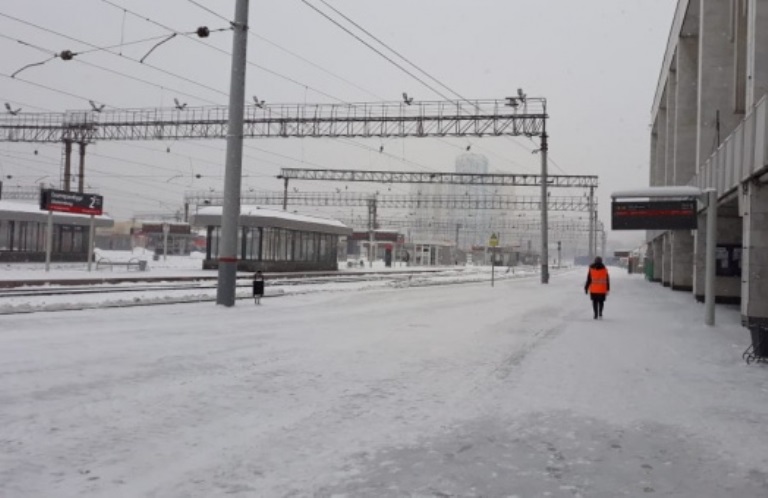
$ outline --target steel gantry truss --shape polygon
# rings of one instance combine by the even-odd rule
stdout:
[[[342,103],[322,104],[270,104],[245,107],[243,137],[248,138],[294,137],[298,138],[443,137],[482,136],[541,136],[545,129],[546,112],[544,99],[527,98],[523,101],[493,100],[419,102]],[[101,111],[69,111],[62,113],[28,113],[8,114],[0,116],[0,142],[40,142],[45,143],[70,142],[175,140],[182,139],[216,139],[227,138],[229,111],[227,107],[214,106],[191,108],[106,109]]]
[[[444,220],[437,220],[390,218],[377,218],[378,229],[384,229],[390,228],[395,229],[419,229],[454,230],[457,223]],[[538,231],[541,227],[540,221],[529,218],[523,218],[519,220],[507,220],[491,222],[485,227],[489,232],[506,230],[533,231]],[[552,221],[549,225],[550,231],[565,232],[575,232],[584,233],[589,232],[590,228],[587,223],[581,220],[566,219]],[[367,225],[361,217],[349,217],[340,219],[344,223],[355,228],[364,227],[367,231]],[[604,231],[603,223],[599,221],[597,231]]]
[[[225,179],[225,198],[222,226],[220,263],[227,268],[229,294],[234,304],[234,264],[237,260],[236,253],[241,167],[240,153],[230,152],[242,148],[242,138],[294,138],[447,137],[524,136],[540,138],[541,175],[537,183],[535,179],[529,179],[541,188],[541,199],[548,199],[548,166],[547,101],[542,98],[529,98],[519,89],[516,96],[498,100],[316,104],[278,104],[241,107],[244,100],[231,98],[229,107],[207,107],[176,109],[128,109],[81,111],[61,113],[14,113],[0,116],[0,142],[23,142],[64,143],[67,172],[73,143],[79,143],[81,152],[80,175],[82,184],[86,144],[98,141],[165,140],[190,139],[228,139],[228,158]],[[548,283],[547,205],[541,202],[542,231],[541,236],[541,283]],[[243,67],[232,71],[233,78],[245,76],[244,56],[239,62]],[[238,0],[237,15],[247,12],[247,1]],[[242,33],[236,29],[237,47],[244,46]],[[565,180],[565,184],[552,186],[576,186]],[[233,83],[234,90],[241,88]]]
[[[537,196],[485,195],[476,196],[468,195],[378,195],[355,192],[334,193],[330,192],[307,192],[305,193],[290,193],[287,198],[287,203],[294,206],[329,207],[366,207],[372,198],[380,208],[391,208],[416,209],[424,207],[470,210],[496,210],[539,211],[541,207],[541,199]],[[589,199],[577,196],[565,196],[561,197],[550,197],[547,204],[550,211],[589,212],[590,206]],[[241,203],[268,206],[282,206],[286,200],[283,193],[269,192],[241,192]],[[185,204],[197,206],[210,205],[223,205],[224,194],[220,192],[196,191],[185,194]]]
[[[441,237],[446,241],[452,242],[458,238],[458,232],[467,230],[471,232],[475,230],[453,221],[441,220],[390,218],[376,218],[376,230],[391,230],[406,234],[410,237],[412,232],[416,232],[415,238],[426,232],[428,238]],[[541,224],[539,220],[528,218],[523,218],[516,220],[494,221],[482,227],[482,231],[487,234],[496,233],[506,246],[511,242],[523,239],[540,242]],[[590,234],[593,230],[605,237],[604,225],[600,221],[595,227],[591,227],[587,221],[574,219],[563,219],[550,222],[548,226],[549,231],[557,241],[573,244],[587,244]],[[370,217],[367,219],[359,217],[342,217],[340,220],[357,231],[370,231]]]
[[[0,181],[0,199],[15,200],[39,200],[40,196],[41,186],[4,186],[2,181]]]
[[[437,172],[379,171],[282,168],[278,178],[284,180],[286,187],[289,180],[303,180],[349,182],[365,182],[395,184],[446,184],[484,186],[542,186],[542,176],[533,174],[504,174],[498,173],[481,174]],[[596,187],[598,183],[598,177],[589,175],[547,175],[547,182],[550,187],[578,187],[583,188]]]

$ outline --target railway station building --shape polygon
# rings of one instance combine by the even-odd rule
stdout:
[[[768,96],[768,0],[679,0],[663,62],[652,109],[650,148],[650,186],[694,186],[703,190],[716,188],[718,200],[716,294],[718,302],[740,304],[743,325],[765,326],[768,321]],[[699,204],[697,230],[648,231],[647,250],[650,279],[672,289],[692,292],[698,300],[703,300],[705,275],[706,206]]]

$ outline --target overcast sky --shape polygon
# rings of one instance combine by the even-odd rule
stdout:
[[[466,98],[502,98],[522,88],[531,96],[547,97],[549,108],[550,152],[558,167],[549,167],[552,173],[600,175],[600,219],[609,226],[610,191],[647,185],[650,109],[676,2],[672,0],[325,0]],[[175,97],[191,106],[228,103],[231,31],[215,32],[202,44],[180,36],[157,48],[142,64],[138,63],[155,42],[118,47],[125,43],[170,33],[158,23],[181,33],[204,25],[213,30],[227,27],[226,21],[185,0],[4,0],[0,5],[0,99],[27,113],[89,108],[88,99],[118,108],[171,106]],[[441,98],[316,13],[300,0],[252,0],[250,10],[251,35],[248,48],[247,94],[271,102],[313,102],[398,100],[403,90],[421,101]],[[455,157],[471,144],[473,152],[486,154],[494,172],[539,173],[539,157],[530,153],[539,145],[528,139],[472,139],[442,140],[424,139],[312,140],[250,140],[246,142],[243,189],[281,190],[281,183],[275,177],[280,167],[309,167],[452,171]],[[107,210],[116,218],[128,218],[138,213],[178,210],[186,190],[223,189],[224,141],[196,142],[97,143],[88,147],[86,188],[104,194]],[[1,143],[0,172],[7,186],[60,181],[62,146]],[[23,70],[14,81],[8,76],[27,64],[43,61],[56,52],[89,50],[90,45],[117,48],[83,54],[72,61],[55,60]],[[198,1],[228,20],[234,15],[234,0]],[[633,246],[645,236],[640,232],[613,232],[608,239]],[[338,187],[329,183],[295,183],[299,191],[327,191]],[[551,195],[579,195],[583,193],[560,188]],[[391,193],[408,193],[409,186],[391,186]],[[307,0],[328,12],[319,0]],[[292,82],[258,67],[289,77]],[[348,189],[364,189],[361,183]]]

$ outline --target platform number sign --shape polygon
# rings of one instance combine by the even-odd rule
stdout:
[[[95,194],[70,192],[51,189],[45,189],[41,191],[40,204],[40,209],[42,210],[91,215],[99,215],[103,214],[103,196]]]

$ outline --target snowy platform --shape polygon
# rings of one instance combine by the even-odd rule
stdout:
[[[740,355],[749,343],[749,332],[739,326],[739,310],[718,306],[718,327],[703,326],[703,308],[687,293],[677,293],[615,270],[603,321],[593,321],[580,270],[554,276],[547,287],[532,278],[450,286],[386,288],[289,296],[256,306],[242,303],[230,309],[204,304],[15,315],[0,318],[0,496],[112,496],[213,497],[217,496],[422,497],[640,497],[768,497],[768,394],[766,365],[745,365]]]

